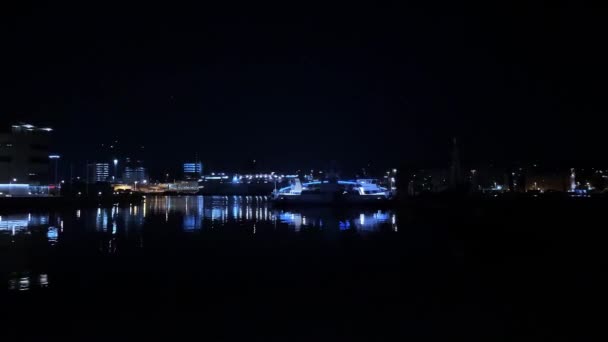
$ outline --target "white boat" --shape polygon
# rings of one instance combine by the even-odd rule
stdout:
[[[271,196],[271,200],[277,203],[294,204],[346,204],[384,202],[389,200],[392,196],[391,192],[386,188],[378,185],[371,179],[345,180],[329,180],[315,181],[303,183],[298,179],[294,179],[293,183],[289,186],[273,191]]]

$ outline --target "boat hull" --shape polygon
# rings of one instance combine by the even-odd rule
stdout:
[[[368,204],[387,203],[391,200],[385,196],[363,196],[351,195],[335,196],[332,194],[304,194],[300,195],[280,195],[272,197],[272,202],[279,204],[307,204],[330,205]]]

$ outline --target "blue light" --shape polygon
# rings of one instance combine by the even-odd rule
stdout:
[[[350,222],[348,221],[340,221],[339,224],[339,229],[342,230],[346,230],[350,229]]]
[[[297,223],[296,220],[301,220],[301,214],[297,213],[285,212],[284,213],[280,213],[278,216],[280,221],[288,224],[293,225]]]
[[[323,183],[319,181],[316,181],[312,182],[304,183],[301,185],[305,186],[314,185],[321,184]]]
[[[58,229],[55,227],[49,227],[47,233],[47,238],[52,241],[53,241],[57,240],[58,236]]]
[[[360,184],[354,181],[338,181],[338,184],[347,185],[357,185]]]
[[[310,182],[302,183],[302,186],[307,187],[312,185],[327,184],[330,182],[326,180],[324,181],[314,181]],[[343,185],[359,185],[359,183],[355,181],[349,181],[338,181],[338,184]],[[293,186],[286,186],[288,187],[281,188],[277,191],[281,192],[285,192],[293,189]]]
[[[201,174],[202,172],[202,163],[198,162],[200,163],[184,163],[183,166],[183,171],[186,173],[197,173]]]

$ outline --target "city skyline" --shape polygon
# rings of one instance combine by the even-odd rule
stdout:
[[[608,63],[606,5],[582,1],[400,1],[385,2],[207,1],[189,2],[4,2],[0,14],[0,287],[4,314],[1,341],[132,341],[136,340],[283,341],[532,341],[591,340],[605,331],[598,310],[606,291],[600,279],[607,263],[604,223],[608,204],[608,167],[606,131]]]

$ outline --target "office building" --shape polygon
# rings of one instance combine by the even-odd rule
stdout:
[[[147,179],[147,171],[143,164],[143,161],[140,159],[127,157],[123,163],[122,182],[128,184],[140,183],[144,183]]]
[[[110,163],[91,163],[87,165],[87,179],[89,183],[106,182],[110,181]]]
[[[188,162],[183,164],[183,171],[184,179],[188,180],[193,179],[200,179],[202,175],[203,171],[203,166],[201,162]]]
[[[59,162],[61,157],[59,155],[55,154],[51,154],[50,156],[49,154],[50,169],[50,173],[49,182],[56,185],[59,184],[60,180],[59,171]]]
[[[122,181],[127,184],[140,183],[144,183],[147,179],[146,169],[142,166],[126,166],[123,173]]]
[[[49,166],[49,148],[52,128],[40,128],[29,124],[21,123],[16,125],[12,125],[11,130],[7,132],[0,132],[0,184],[19,184],[46,185],[50,181]]]

